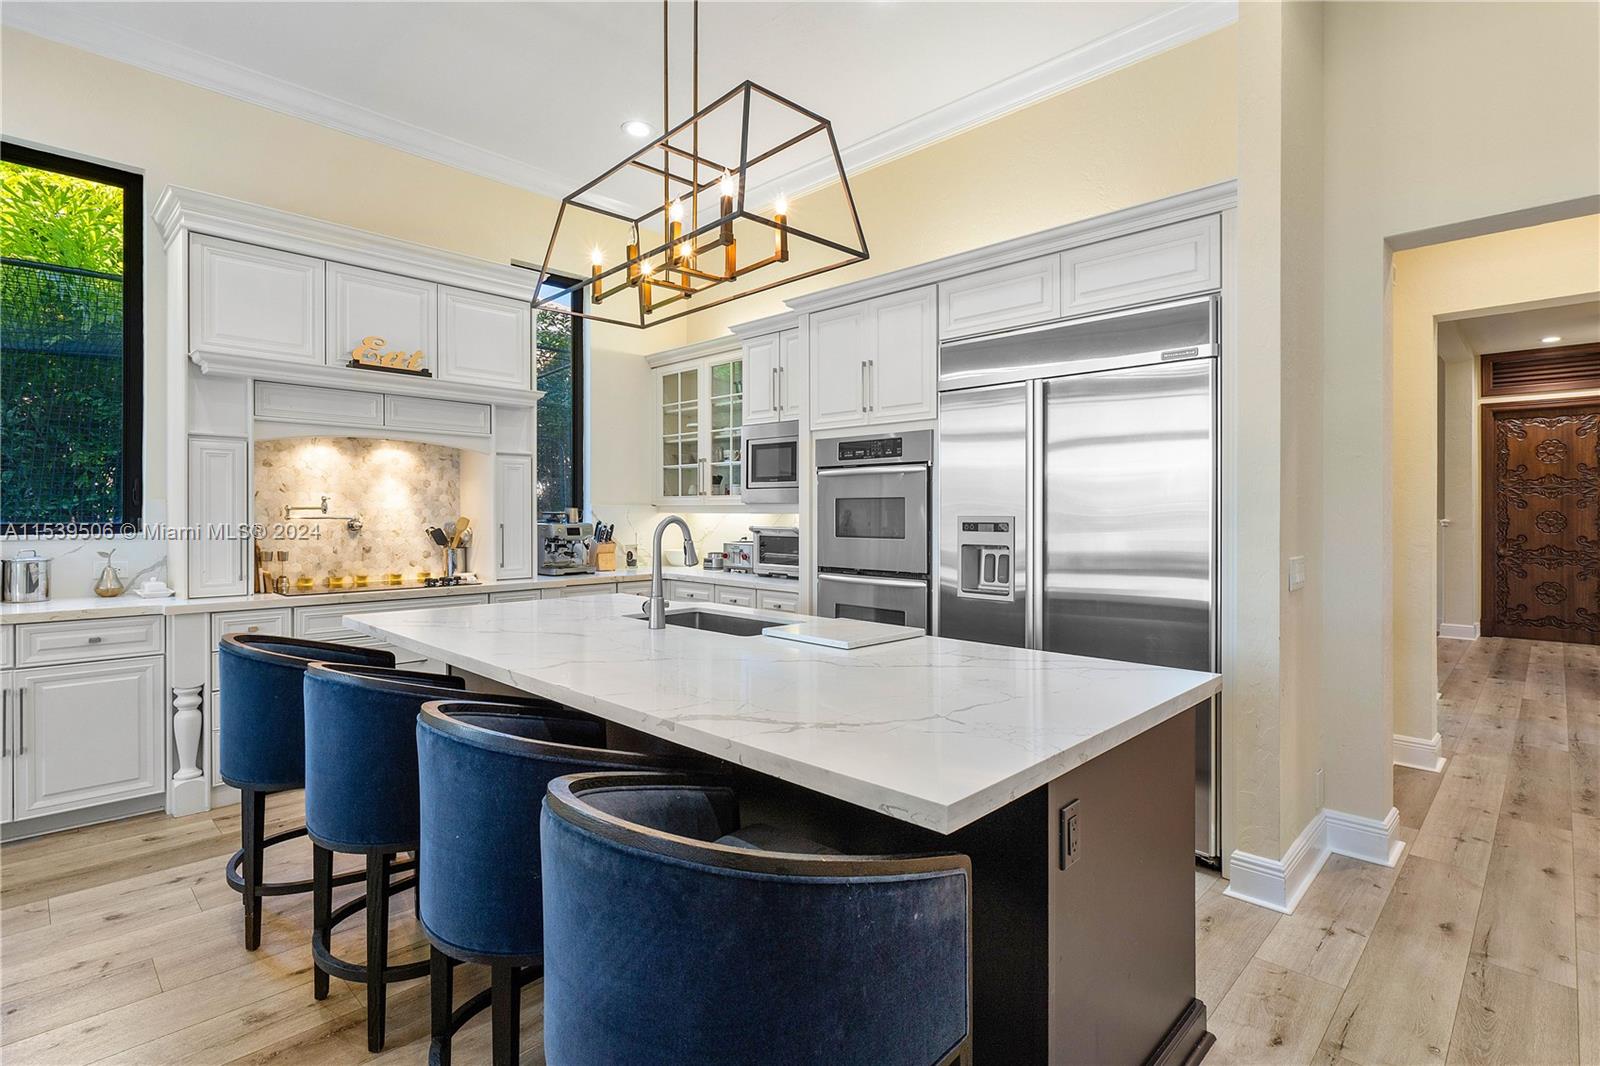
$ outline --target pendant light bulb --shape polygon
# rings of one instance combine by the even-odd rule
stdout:
[[[720,192],[722,196],[731,198],[737,195],[738,183],[730,171],[725,170],[720,180]]]

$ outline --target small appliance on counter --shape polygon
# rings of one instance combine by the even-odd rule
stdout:
[[[750,539],[724,543],[725,569],[732,572],[754,573],[754,543]]]
[[[538,525],[539,556],[538,573],[542,576],[564,576],[597,573],[593,547],[595,528],[593,523],[564,520],[562,516],[548,513]]]
[[[799,527],[754,526],[750,528],[752,539],[753,574],[759,576],[799,578]]]
[[[727,553],[711,551],[706,553],[702,565],[703,569],[710,571],[723,571],[727,569]]]
[[[15,557],[3,559],[3,601],[12,603],[39,602],[48,599],[50,559],[40,556],[34,549],[21,550]]]

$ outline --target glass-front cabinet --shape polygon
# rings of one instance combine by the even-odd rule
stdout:
[[[722,501],[738,502],[742,486],[743,361],[738,351],[727,354],[657,368],[655,397],[660,419],[660,464],[656,480],[659,503]]]

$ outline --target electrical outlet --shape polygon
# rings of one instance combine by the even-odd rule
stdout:
[[[1306,582],[1306,558],[1302,556],[1293,556],[1288,559],[1288,588],[1291,592],[1302,588]]]
[[[1075,800],[1058,811],[1058,869],[1063,871],[1076,862],[1081,853],[1081,845],[1079,821],[1079,801]]]
[[[1325,791],[1324,770],[1320,767],[1315,771],[1314,784],[1314,807],[1320,810],[1325,806]]]

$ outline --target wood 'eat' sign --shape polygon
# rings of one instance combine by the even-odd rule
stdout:
[[[349,367],[384,370],[431,377],[431,373],[423,367],[424,353],[421,349],[411,353],[398,350],[385,350],[385,339],[375,336],[364,337],[352,352]]]

